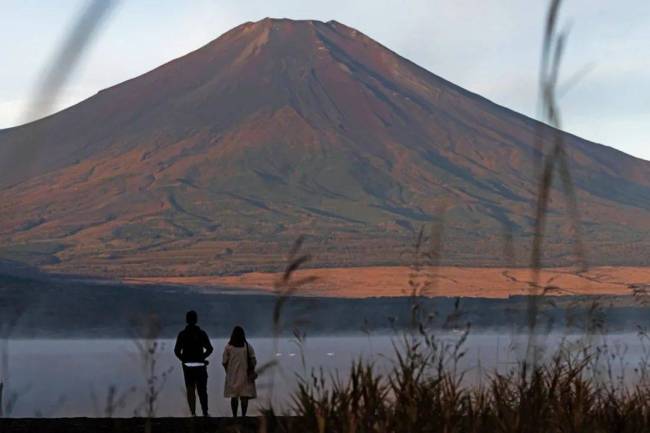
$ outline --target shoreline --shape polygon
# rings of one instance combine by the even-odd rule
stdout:
[[[533,280],[532,269],[524,267],[484,267],[440,266],[422,268],[417,278],[423,280],[428,278],[433,284],[424,295],[434,297],[452,297],[498,299],[506,299],[513,296],[524,296],[547,289],[546,296],[617,296],[632,295],[637,288],[650,288],[650,267],[610,266],[595,266],[584,272],[568,267],[541,268],[537,285]],[[381,297],[397,297],[410,295],[409,279],[415,274],[412,268],[407,266],[370,266],[366,267],[334,267],[301,269],[295,272],[294,279],[315,277],[315,281],[301,287],[295,294],[307,297],[323,297],[353,299],[363,299]],[[121,283],[144,286],[169,285],[208,294],[274,294],[274,285],[283,274],[276,272],[250,272],[235,275],[215,276],[208,275],[148,277],[129,277],[120,279]]]

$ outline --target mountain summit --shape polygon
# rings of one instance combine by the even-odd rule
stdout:
[[[282,261],[287,247],[299,234],[308,234],[317,265],[402,264],[420,226],[434,222],[442,231],[444,258],[451,263],[480,265],[511,264],[502,239],[512,237],[517,258],[528,258],[537,189],[535,137],[539,123],[484,99],[424,70],[361,33],[337,22],[266,19],[240,25],[203,47],[143,75],[107,89],[74,106],[39,121],[0,132],[0,256],[39,265],[52,271],[102,275],[188,275],[272,268]],[[647,264],[650,251],[650,163],[565,133],[565,139],[591,259],[604,264]],[[572,236],[561,193],[553,190],[547,244],[547,263],[562,264],[570,260]]]

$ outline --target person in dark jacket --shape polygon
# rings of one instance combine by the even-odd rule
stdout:
[[[198,317],[196,311],[189,311],[186,315],[186,320],[187,326],[178,335],[174,349],[175,356],[182,362],[188,402],[192,416],[196,416],[196,392],[198,395],[204,417],[208,415],[207,376],[207,367],[209,355],[214,351],[206,332],[197,326]]]

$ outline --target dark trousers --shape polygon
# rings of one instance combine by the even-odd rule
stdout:
[[[188,367],[183,365],[183,370],[188,402],[191,414],[195,416],[196,400],[196,394],[198,393],[200,404],[204,415],[208,413],[207,379],[207,369],[205,366],[201,367]]]

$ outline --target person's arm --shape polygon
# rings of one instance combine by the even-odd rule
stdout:
[[[177,358],[182,362],[183,361],[182,356],[182,345],[183,347],[182,340],[182,332],[178,334],[175,345],[174,349],[174,353]]]
[[[225,370],[227,370],[227,366],[229,359],[229,346],[227,345],[224,349],[224,351],[222,357],[222,364]]]
[[[204,359],[207,359],[212,353],[214,349],[206,332],[203,333],[204,339],[204,344],[203,342],[204,350],[204,354],[203,352]]]
[[[249,356],[251,360],[251,363],[253,367],[256,367],[257,363],[255,352],[252,346],[249,343],[248,348],[249,352]]]

